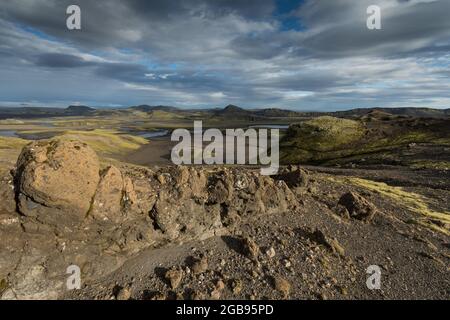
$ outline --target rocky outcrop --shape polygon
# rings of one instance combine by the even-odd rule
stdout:
[[[73,224],[84,219],[89,209],[100,178],[99,173],[100,166],[98,158],[94,151],[84,143],[73,141],[64,141],[55,140],[51,141],[37,141],[26,146],[18,158],[16,179],[18,204],[19,211],[24,215],[37,217],[42,221],[54,224]]]
[[[214,169],[179,167],[171,167],[160,170],[144,180],[135,177],[134,181],[115,166],[110,166],[100,172],[100,165],[95,152],[86,145],[75,141],[65,142],[56,140],[35,142],[25,147],[18,160],[16,174],[18,207],[23,216],[36,217],[39,221],[56,225],[73,225],[77,223],[86,223],[86,218],[92,218],[97,221],[110,222],[117,225],[133,219],[147,215],[152,219],[157,230],[170,240],[180,238],[206,238],[221,230],[224,225],[230,225],[241,216],[259,214],[274,214],[296,209],[296,198],[283,180],[260,175],[255,171],[238,171],[234,169]],[[294,179],[289,176],[289,184]],[[140,187],[135,190],[135,183]]]
[[[346,215],[352,218],[364,221],[370,221],[373,217],[377,211],[377,208],[370,202],[356,192],[348,192],[341,196],[339,200],[338,205],[343,206]]]
[[[233,169],[206,170],[202,168],[174,167],[158,175],[159,186],[160,190],[155,205],[152,210],[151,215],[157,227],[171,239],[177,238],[181,234],[193,236],[200,235],[203,239],[221,231],[222,227],[231,225],[243,216],[250,215],[277,214],[298,208],[295,196],[283,180],[276,181],[269,177],[260,175],[255,171],[241,171]]]
[[[231,231],[234,224],[245,216],[264,215],[274,215],[297,209],[297,199],[283,180],[260,175],[258,170],[249,170],[207,167],[167,167],[154,170],[120,163],[103,167],[94,151],[85,144],[77,141],[42,140],[26,145],[19,157],[13,175],[2,180],[0,190],[7,198],[3,206],[7,214],[0,217],[0,236],[7,241],[0,244],[0,255],[9,259],[0,259],[0,280],[5,288],[2,298],[56,298],[60,292],[65,290],[66,268],[73,263],[81,268],[84,281],[102,276],[114,270],[133,255],[145,248],[162,245],[171,242],[180,242],[206,238]]]

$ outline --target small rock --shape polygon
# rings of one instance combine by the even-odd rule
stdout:
[[[276,253],[273,247],[271,247],[266,251],[266,255],[270,258],[273,258],[276,254]]]
[[[206,297],[204,293],[199,291],[194,290],[194,291],[191,292],[190,297],[191,300],[205,300]]]
[[[119,300],[129,300],[131,297],[131,290],[129,288],[125,287],[119,289],[116,294],[116,299]]]
[[[243,285],[241,280],[237,279],[233,279],[231,283],[231,286],[233,294],[238,295],[242,290]]]
[[[247,237],[243,239],[243,253],[249,258],[253,260],[255,260],[258,258],[259,252],[259,247],[254,240],[249,237]]]
[[[287,298],[289,295],[291,287],[290,283],[285,279],[280,276],[274,276],[273,279],[273,283],[274,289],[278,291],[283,294],[284,298]]]
[[[222,280],[218,280],[216,283],[215,287],[217,291],[218,290],[220,291],[223,290],[225,287],[225,285],[223,281]]]
[[[345,296],[349,295],[348,294],[348,292],[346,288],[344,287],[340,287],[340,293]]]
[[[377,211],[377,209],[374,204],[373,204],[357,193],[355,192],[349,192],[341,196],[339,200],[338,204],[344,206],[347,210],[351,218],[354,218],[360,220],[366,221],[370,221],[373,217]]]
[[[205,272],[208,268],[208,261],[206,257],[205,256],[199,259],[196,259],[191,267],[191,269],[194,274],[199,274]]]
[[[313,234],[314,241],[325,246],[332,251],[339,254],[339,255],[343,256],[345,255],[345,251],[344,249],[337,240],[338,239],[327,237],[321,230],[317,229],[316,229]]]
[[[154,293],[151,297],[150,300],[166,300],[167,298],[163,293],[158,292]]]
[[[183,276],[183,271],[179,269],[171,269],[166,272],[165,277],[170,284],[172,289],[176,289],[180,284],[182,280]]]
[[[216,289],[214,289],[211,293],[211,299],[215,300],[219,300],[221,296],[221,294],[220,290]]]
[[[320,293],[319,295],[319,299],[322,300],[328,300],[328,296],[324,293]]]
[[[284,260],[284,264],[286,268],[290,268],[292,265],[290,261],[286,259]]]

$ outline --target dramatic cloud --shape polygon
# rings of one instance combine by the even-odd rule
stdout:
[[[69,31],[66,27],[66,8],[75,2],[69,0],[3,0],[0,5],[0,95],[1,105],[23,103],[61,105],[77,102],[93,105],[169,104],[184,107],[216,107],[231,103],[247,107],[277,107],[314,110],[339,109],[370,106],[408,106],[449,107],[450,95],[449,69],[450,61],[450,2],[446,0],[344,0],[322,1],[255,0],[245,1],[234,0],[148,1],[140,0],[76,1],[82,12],[82,30]],[[367,30],[367,6],[380,5],[382,16],[382,30]]]

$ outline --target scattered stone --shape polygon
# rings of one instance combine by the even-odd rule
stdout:
[[[273,247],[271,247],[266,251],[266,255],[270,258],[271,258],[275,257],[276,253]]]
[[[202,168],[179,168],[159,169],[162,184],[156,182],[156,174],[143,175],[143,181],[137,181],[134,169],[123,171],[126,165],[108,167],[99,174],[99,162],[85,144],[76,142],[35,142],[32,147],[26,147],[18,161],[18,167],[14,174],[17,188],[10,196],[22,215],[4,217],[1,209],[0,228],[8,231],[14,225],[21,229],[20,241],[13,242],[8,232],[2,233],[3,245],[0,251],[8,248],[0,264],[8,277],[7,287],[0,280],[0,295],[8,297],[53,297],[53,283],[44,276],[55,274],[55,270],[63,270],[52,259],[55,248],[62,261],[78,261],[79,255],[86,253],[86,261],[96,258],[105,263],[79,261],[88,274],[110,273],[106,266],[117,258],[127,259],[142,248],[129,246],[133,241],[141,242],[143,246],[165,244],[176,238],[176,244],[220,234],[224,224],[223,217],[235,215],[251,225],[248,215],[277,213],[276,219],[248,228],[229,229],[234,236],[251,233],[254,238],[242,238],[242,248],[233,248],[251,259],[235,258],[235,252],[221,253],[209,248],[208,257],[219,260],[226,276],[210,266],[205,255],[192,263],[192,272],[198,276],[189,275],[191,268],[172,268],[163,275],[173,291],[189,279],[197,290],[190,297],[196,299],[222,299],[226,294],[224,280],[234,295],[242,295],[244,282],[246,297],[266,299],[258,280],[267,285],[264,275],[274,275],[285,267],[289,269],[283,276],[293,277],[300,270],[306,272],[301,274],[305,287],[322,299],[333,298],[338,294],[347,295],[347,288],[337,286],[338,280],[330,277],[333,273],[347,286],[349,281],[333,268],[335,260],[330,254],[324,254],[319,244],[344,257],[345,251],[337,239],[329,237],[319,230],[307,232],[308,241],[292,241],[293,234],[292,227],[286,227],[285,219],[291,218],[294,206],[285,182],[246,171],[231,174]],[[342,210],[342,216],[369,221],[376,210],[375,206],[357,193],[349,193],[342,196],[338,205]],[[131,299],[131,291],[138,287],[127,282],[129,286],[111,292],[109,285],[92,292],[93,298]],[[273,287],[285,297],[297,297],[289,281],[280,276],[274,276]],[[428,240],[417,238],[434,251],[433,255],[426,253],[420,254],[446,268],[445,262],[440,259],[437,247]],[[151,214],[128,216],[131,206],[141,200],[145,194],[149,209],[140,211]],[[70,237],[57,228],[67,215],[74,222],[83,222],[81,232],[76,228],[66,228]],[[175,291],[153,294],[152,299],[182,298],[183,293],[187,298],[191,292],[182,290]],[[346,264],[341,266],[352,277],[350,281],[355,282],[359,271]],[[272,246],[261,252],[256,242],[270,244],[276,237],[277,253]],[[304,258],[311,269],[294,269]],[[391,269],[398,255],[393,254],[386,267]],[[374,239],[357,230],[356,234],[370,242]],[[305,195],[312,207],[316,195]],[[8,246],[28,252],[10,253]],[[39,274],[28,272],[35,265],[39,265]],[[73,295],[91,294],[91,287],[87,289]],[[257,260],[261,253],[273,260]],[[26,272],[17,272],[16,263]],[[241,279],[227,280],[230,274]],[[203,244],[199,244],[197,252],[204,250]],[[212,181],[220,182],[214,190]],[[355,238],[348,236],[349,246]],[[221,278],[214,283],[208,282],[217,277]],[[310,225],[299,221],[295,220],[295,224]],[[43,285],[35,279],[45,279]],[[324,193],[330,200],[334,195]],[[141,282],[144,275],[140,275],[137,283]],[[340,239],[348,238],[341,232]],[[386,237],[391,241],[396,241],[394,237]],[[329,208],[334,209],[334,199]],[[432,238],[439,246],[438,238]],[[323,206],[316,207],[319,213]],[[104,223],[107,219],[115,223]],[[55,291],[55,297],[62,292]],[[321,289],[327,292],[319,294]],[[172,170],[170,174],[163,171]]]
[[[165,275],[166,280],[169,282],[172,289],[177,289],[180,284],[182,280],[183,276],[183,272],[181,269],[173,268],[169,270],[168,270]]]
[[[328,237],[320,230],[318,229],[317,228],[313,234],[313,237],[316,242],[323,245],[329,249],[333,252],[343,256],[345,255],[345,251],[343,247],[340,244],[337,239]]]
[[[131,292],[130,288],[126,287],[122,287],[124,288],[117,288],[116,291],[117,291],[115,296],[117,300],[129,300],[131,297]]]
[[[282,293],[283,297],[286,298],[288,297],[291,289],[291,286],[289,282],[285,279],[280,276],[277,275],[272,278],[273,282],[273,288],[281,293]]]
[[[284,266],[287,268],[291,268],[292,264],[291,263],[288,259],[284,259],[283,263],[284,261]]]
[[[373,217],[377,211],[377,208],[370,202],[356,192],[348,192],[341,196],[339,200],[338,204],[344,206],[347,210],[351,218],[352,218],[364,221],[370,221]]]
[[[222,280],[218,280],[216,283],[215,288],[220,291],[224,289],[225,287],[225,285],[223,281]]]
[[[158,300],[163,301],[161,300],[166,300],[167,298],[163,293],[159,292],[155,292],[150,298],[150,300]]]
[[[215,300],[219,300],[221,296],[221,291],[217,289],[214,289],[211,293],[211,299]]]
[[[349,295],[348,294],[348,290],[343,286],[340,286],[339,289],[341,294],[345,296]]]
[[[201,291],[193,290],[190,294],[189,298],[192,300],[204,300],[206,299],[206,295],[202,292]]]
[[[242,240],[243,252],[246,256],[252,260],[257,260],[259,253],[259,247],[253,239],[249,237],[247,237]]]
[[[319,295],[319,299],[322,300],[328,300],[328,296],[324,293],[320,293]]]
[[[203,256],[203,257],[199,259],[195,259],[191,267],[192,272],[195,274],[199,274],[204,272],[207,271],[208,267],[208,261],[206,256]]]
[[[243,284],[241,280],[239,279],[233,279],[231,282],[231,288],[234,295],[239,295],[243,288]]]

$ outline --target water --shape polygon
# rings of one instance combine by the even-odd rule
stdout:
[[[164,129],[160,130],[159,130],[147,132],[136,132],[133,134],[149,139],[149,138],[162,137],[168,135],[169,131]]]
[[[248,127],[251,128],[258,128],[273,129],[277,129],[284,130],[289,128],[289,125],[285,125],[269,124],[263,124],[259,125],[253,125]]]
[[[0,136],[9,137],[17,137],[16,131],[8,130],[0,130]]]

